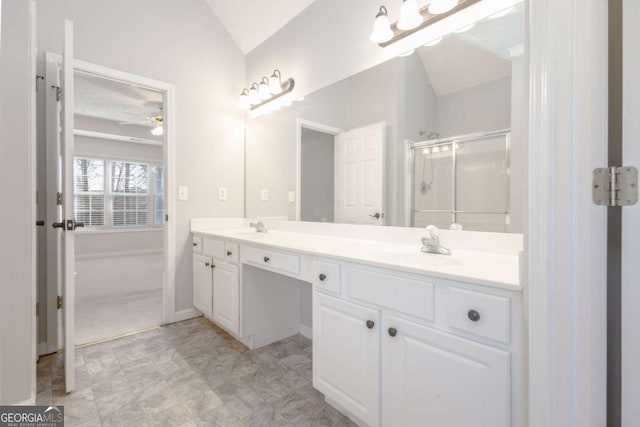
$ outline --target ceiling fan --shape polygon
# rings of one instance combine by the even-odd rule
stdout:
[[[150,130],[151,134],[155,136],[159,136],[163,135],[163,123],[164,119],[162,115],[157,115],[155,116],[146,117],[146,118],[142,120],[125,122],[119,122],[118,125],[149,125],[154,127]]]

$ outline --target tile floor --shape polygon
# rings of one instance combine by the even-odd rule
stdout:
[[[38,363],[38,404],[56,404],[65,406],[65,421],[67,426],[191,426],[198,425],[221,426],[350,426],[354,424],[324,402],[323,396],[312,388],[312,350],[311,341],[299,335],[278,342],[252,352],[205,318],[198,318],[107,342],[85,347],[77,351],[76,392],[65,394],[61,354],[42,357]]]
[[[135,292],[122,292],[86,299],[78,300],[76,304],[76,344],[81,345],[148,329],[162,324],[163,302],[163,289],[159,289]]]

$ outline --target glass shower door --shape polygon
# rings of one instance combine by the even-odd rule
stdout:
[[[414,227],[424,227],[431,224],[447,229],[454,219],[453,211],[454,207],[453,187],[454,183],[453,142],[435,145],[414,150],[414,216],[413,221]]]

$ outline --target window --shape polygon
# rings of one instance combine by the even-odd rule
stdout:
[[[122,160],[93,159],[77,157],[74,160],[74,214],[76,221],[85,223],[86,228],[133,228],[162,226],[164,218],[164,171],[161,165]]]

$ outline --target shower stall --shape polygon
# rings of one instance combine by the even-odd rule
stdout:
[[[412,143],[409,147],[413,166],[413,176],[411,194],[411,223],[413,227],[422,227],[432,224],[445,229],[454,223],[461,224],[464,230],[473,231],[510,232],[510,129],[493,131]]]

